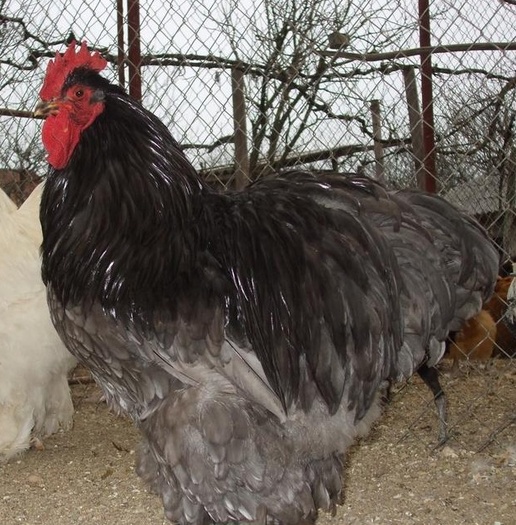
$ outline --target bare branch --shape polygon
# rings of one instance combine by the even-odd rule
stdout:
[[[475,74],[482,75],[487,79],[509,81],[513,80],[514,77],[510,77],[498,74],[493,73],[484,69],[475,68],[457,69],[453,69],[435,66],[434,65],[432,69],[434,74],[441,75],[448,75],[452,76],[469,75]],[[420,68],[417,65],[413,67]]]
[[[365,62],[369,62],[407,58],[424,54],[435,54],[459,52],[480,51],[499,51],[516,50],[516,42],[479,42],[477,43],[453,44],[442,46],[430,46],[415,48],[404,49],[391,52],[377,53],[353,53],[342,51],[329,51],[323,50],[317,52],[322,56],[336,56],[340,58]]]
[[[23,41],[31,39],[39,43],[46,48],[62,44],[66,44],[70,43],[70,35],[65,39],[61,39],[53,41],[46,41],[42,39],[38,36],[28,30],[25,22],[23,18],[17,17],[11,17],[0,14],[0,23],[10,23],[18,25],[23,29]]]
[[[190,149],[204,149],[208,152],[211,152],[217,148],[223,145],[231,143],[234,141],[234,134],[221,137],[215,141],[211,144],[205,145],[207,144],[181,144],[181,149],[185,150]]]
[[[6,108],[0,108],[0,116],[16,117],[23,118],[28,118],[41,119],[44,117],[40,117],[33,115],[35,114],[31,111],[17,110]]]
[[[47,41],[41,38],[37,35],[29,31],[23,18],[7,16],[0,13],[0,24],[10,24],[17,26],[21,29],[20,42],[24,42],[30,40],[35,42],[47,49],[51,47],[68,43],[75,38],[72,32],[67,37],[53,41]],[[25,70],[27,71],[36,69],[38,66],[38,57],[43,56],[43,52],[29,49],[25,64],[20,64],[9,59],[0,59],[0,64],[4,64],[20,70]]]
[[[261,172],[272,170],[279,170],[302,164],[307,164],[320,161],[347,156],[363,152],[372,151],[374,146],[358,144],[356,145],[338,146],[332,149],[315,151],[303,154],[289,156],[289,157],[257,164],[254,171]],[[231,177],[234,171],[234,164],[229,165],[216,168],[208,168],[200,171],[201,175],[209,180],[212,179],[224,180]],[[381,141],[385,148],[394,147],[401,148],[411,143],[410,137],[405,139]]]

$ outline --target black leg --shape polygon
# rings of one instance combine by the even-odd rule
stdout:
[[[434,396],[434,400],[437,410],[439,421],[439,433],[438,437],[440,446],[448,440],[447,419],[447,407],[445,394],[440,384],[437,369],[434,367],[429,367],[424,363],[417,371],[419,375],[432,392]]]

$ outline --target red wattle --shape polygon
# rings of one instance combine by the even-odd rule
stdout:
[[[50,116],[45,120],[42,130],[42,142],[48,154],[47,159],[48,163],[56,169],[61,169],[66,166],[80,138],[80,128],[74,124],[66,110],[61,109],[57,115]]]

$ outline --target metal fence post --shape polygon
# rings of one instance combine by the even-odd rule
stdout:
[[[128,41],[128,61],[129,83],[129,94],[137,100],[141,101],[142,97],[141,66],[141,54],[140,31],[140,9],[139,0],[127,0]]]

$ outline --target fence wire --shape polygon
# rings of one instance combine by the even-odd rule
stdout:
[[[516,94],[516,5],[512,2],[436,0],[430,3],[430,48],[420,49],[419,3],[406,1],[268,0],[205,0],[168,3],[151,0],[140,5],[141,64],[130,64],[128,56],[128,11],[124,1],[0,0],[0,183],[19,204],[46,170],[40,138],[40,124],[29,116],[36,104],[47,61],[75,38],[102,52],[109,60],[107,76],[129,88],[130,66],[139,66],[143,104],[163,120],[202,175],[223,188],[262,177],[278,169],[294,166],[362,173],[380,178],[390,187],[422,186],[430,176],[439,192],[482,222],[498,245],[502,261],[516,257],[515,210],[516,143],[515,138]],[[514,373],[514,339],[509,338],[495,354],[505,357],[502,374]],[[431,50],[432,93],[422,91],[421,55]],[[429,149],[422,130],[422,116],[433,114],[433,149]],[[424,163],[430,154],[435,160],[435,172],[429,173]],[[502,404],[506,395],[495,398]]]

